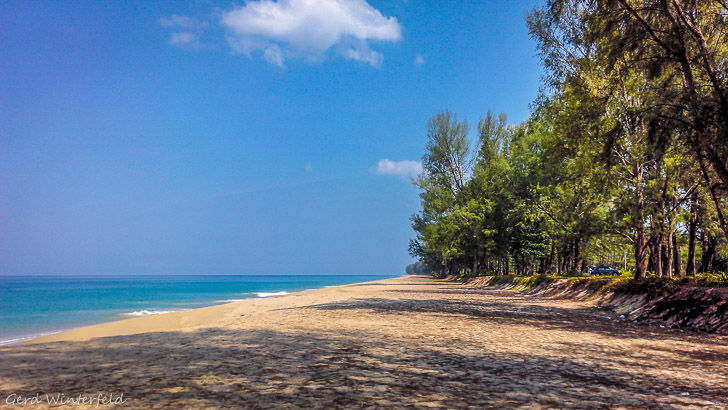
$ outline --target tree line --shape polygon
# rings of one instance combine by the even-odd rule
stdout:
[[[667,277],[728,270],[728,37],[728,3],[721,1],[550,0],[526,16],[530,32],[536,42],[545,73],[539,98],[534,102],[531,117],[521,124],[509,124],[505,115],[488,111],[474,127],[447,110],[437,113],[428,123],[422,174],[412,182],[421,190],[422,209],[411,218],[416,237],[410,243],[410,253],[420,261],[409,270],[442,274],[470,273],[483,274],[585,272],[590,265],[610,265],[633,271],[636,280],[649,274]]]

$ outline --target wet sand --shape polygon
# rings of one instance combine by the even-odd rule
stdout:
[[[646,408],[703,407],[728,408],[728,337],[666,329],[625,322],[611,312],[598,311],[588,303],[524,295],[520,292],[477,288],[421,277],[407,277],[308,291],[275,298],[245,301],[195,310],[124,320],[56,334],[34,340],[32,344],[0,348],[0,406],[12,408],[6,400],[13,394],[32,397],[38,394],[44,407],[44,394],[64,393],[66,397],[123,395],[125,408],[339,408],[384,407],[509,408],[518,406],[593,408],[613,407]]]

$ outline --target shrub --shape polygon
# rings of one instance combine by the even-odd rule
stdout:
[[[695,278],[698,282],[711,283],[717,282],[718,283],[724,283],[722,284],[728,283],[728,272],[718,272],[714,273],[702,272],[696,275]]]
[[[562,272],[561,276],[568,278],[585,276],[580,272],[575,270],[567,270],[566,272]]]

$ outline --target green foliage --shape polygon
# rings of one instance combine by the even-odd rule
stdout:
[[[632,271],[627,269],[623,269],[625,270],[622,270],[622,275],[620,275],[620,278],[625,279],[633,279],[634,277],[634,275]]]
[[[721,283],[728,286],[728,272],[719,272],[711,273],[703,272],[696,275],[695,279],[701,282],[712,283]]]
[[[568,278],[580,277],[584,276],[580,272],[573,270],[569,270],[565,272],[564,272],[559,276],[562,276]]]
[[[432,270],[424,261],[418,261],[412,264],[406,266],[406,273],[409,274],[429,274],[433,271]]]
[[[653,277],[664,278],[704,271],[716,273],[728,269],[728,94],[728,46],[724,33],[728,32],[725,4],[718,2],[656,2],[649,8],[639,1],[547,0],[546,5],[528,15],[528,26],[538,45],[547,77],[530,119],[521,124],[508,124],[506,115],[488,111],[478,122],[475,138],[469,139],[469,124],[448,111],[440,111],[429,121],[422,174],[413,182],[421,191],[422,210],[410,218],[417,237],[410,243],[410,253],[429,267],[434,274],[466,276],[481,273],[497,275],[522,274],[537,283],[547,271],[563,278],[583,278],[587,266],[623,267],[622,282]]]

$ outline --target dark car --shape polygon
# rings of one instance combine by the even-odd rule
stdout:
[[[609,267],[598,267],[593,269],[592,268],[591,275],[594,276],[600,276],[607,275],[618,276],[622,274],[621,270],[616,269]]]

